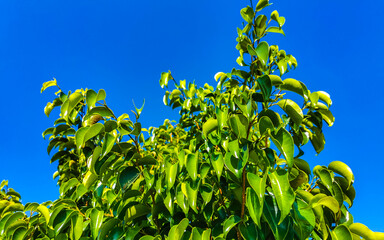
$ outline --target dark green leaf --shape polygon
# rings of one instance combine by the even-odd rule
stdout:
[[[127,191],[132,184],[133,184],[140,175],[140,171],[135,167],[129,166],[130,167],[127,167],[120,173],[119,178],[119,183],[121,187],[123,192]]]
[[[241,218],[235,215],[231,215],[228,219],[225,220],[223,224],[223,228],[224,238],[225,238],[232,228],[236,226],[241,220]]]

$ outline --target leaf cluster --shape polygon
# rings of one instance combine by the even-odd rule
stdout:
[[[355,223],[349,210],[355,198],[354,177],[351,169],[344,162],[334,161],[327,166],[316,166],[312,171],[303,157],[303,146],[310,143],[319,154],[324,148],[325,141],[323,131],[325,124],[332,126],[334,118],[330,110],[332,103],[330,96],[324,91],[310,91],[303,82],[283,76],[298,65],[296,59],[276,45],[270,45],[262,39],[270,33],[284,34],[283,27],[285,20],[276,10],[268,17],[259,12],[270,5],[269,0],[260,0],[255,4],[240,10],[245,22],[242,29],[238,29],[237,45],[239,70],[234,68],[229,74],[221,72],[215,75],[216,87],[206,84],[202,87],[184,80],[175,80],[170,71],[161,74],[160,85],[165,89],[164,104],[180,111],[180,118],[178,122],[167,120],[159,127],[142,128],[139,120],[144,104],[140,109],[135,107],[133,120],[127,113],[117,117],[105,102],[106,94],[104,90],[81,89],[65,93],[59,88],[55,99],[45,107],[44,112],[48,117],[55,107],[60,108],[60,115],[53,126],[44,131],[43,138],[49,136],[48,153],[52,155],[51,162],[59,162],[54,177],[60,187],[60,198],[53,202],[21,204],[20,195],[8,186],[8,181],[3,181],[0,188],[0,239],[127,239],[149,240],[154,239],[217,239],[383,239],[383,233],[374,233],[361,223]],[[42,92],[49,87],[58,86],[56,79],[43,84]]]

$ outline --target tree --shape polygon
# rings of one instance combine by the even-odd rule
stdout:
[[[51,162],[58,161],[58,169],[54,175],[60,187],[60,198],[53,202],[21,204],[21,196],[3,181],[0,187],[0,239],[229,239],[377,239],[384,239],[383,233],[374,233],[361,223],[355,223],[348,209],[352,206],[355,195],[353,172],[345,163],[335,161],[326,166],[317,166],[311,171],[308,162],[303,159],[302,146],[310,143],[319,154],[324,148],[323,122],[332,127],[334,118],[330,110],[332,103],[330,96],[322,91],[312,92],[300,81],[290,78],[282,80],[285,73],[294,69],[297,65],[296,59],[276,45],[270,45],[262,39],[269,33],[285,34],[282,29],[286,19],[273,11],[269,19],[259,12],[271,4],[266,0],[260,0],[255,4],[240,10],[245,22],[243,29],[238,29],[237,47],[240,57],[236,60],[240,67],[228,73],[216,73],[217,87],[206,84],[200,88],[194,84],[176,80],[170,72],[161,73],[160,86],[166,88],[164,104],[180,110],[180,120],[176,122],[167,120],[159,127],[142,128],[139,121],[143,107],[135,108],[133,121],[127,113],[117,117],[105,102],[106,94],[104,90],[81,89],[65,93],[60,87],[52,103],[48,103],[44,110],[48,117],[55,106],[60,108],[60,116],[51,127],[44,131],[43,136],[49,136],[48,153],[55,149]],[[49,87],[58,86],[56,80],[43,83],[42,92]]]

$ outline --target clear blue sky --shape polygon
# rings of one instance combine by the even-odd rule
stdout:
[[[146,103],[142,117],[142,124],[147,127],[160,125],[165,118],[178,119],[177,113],[162,104],[163,91],[158,84],[161,71],[171,70],[175,78],[194,81],[201,85],[207,82],[215,86],[214,74],[219,71],[229,72],[236,64],[236,27],[241,26],[240,9],[249,3],[245,0],[143,1],[112,1],[86,0],[78,1],[24,0],[5,0],[0,2],[0,44],[1,118],[2,136],[0,142],[1,161],[0,179],[8,179],[11,186],[22,194],[23,202],[54,200],[58,197],[58,189],[52,178],[56,166],[49,164],[49,157],[46,152],[48,141],[42,139],[41,133],[52,125],[56,112],[49,119],[44,115],[43,108],[47,102],[52,100],[54,90],[39,94],[43,82],[56,78],[63,90],[74,90],[79,88],[106,89],[108,105],[118,114],[131,111],[133,100],[139,105],[145,97]],[[380,0],[366,2],[355,0],[323,1],[275,0],[268,11],[276,9],[287,19],[284,29],[287,37],[279,36],[269,37],[269,43],[278,45],[296,57],[300,66],[288,76],[305,82],[310,90],[323,90],[330,93],[334,104],[331,109],[336,119],[334,126],[325,130],[326,142],[325,150],[317,157],[310,148],[306,153],[305,159],[316,165],[328,165],[330,161],[338,160],[346,162],[354,171],[357,194],[352,211],[356,221],[364,223],[376,231],[384,231],[383,157],[383,104],[383,45],[384,29],[382,22],[384,3]]]

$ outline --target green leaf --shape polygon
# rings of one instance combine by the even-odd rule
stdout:
[[[244,224],[245,223],[240,223],[238,229],[239,227],[240,232],[242,236],[245,240],[255,240],[260,239],[259,231],[254,223],[250,223]]]
[[[256,11],[260,11],[264,8],[269,5],[269,0],[259,0],[256,6]]]
[[[202,238],[202,237],[197,228],[195,227],[192,228],[192,233],[189,239],[190,240],[201,240]]]
[[[52,224],[56,237],[59,233],[60,235],[61,230],[64,229],[71,219],[72,215],[73,212],[74,214],[74,210],[66,209],[62,209],[57,215],[53,217],[53,214],[52,214],[51,218],[53,218],[53,222]]]
[[[320,129],[316,127],[312,127],[311,130],[313,131],[312,134],[311,136],[310,134],[310,140],[316,152],[319,153],[324,149],[325,141],[324,136],[321,130],[322,129]]]
[[[173,196],[172,196],[171,192],[167,190],[166,196],[163,202],[164,202],[165,207],[166,207],[172,216],[173,216],[174,212]],[[176,163],[175,165],[177,165]]]
[[[213,192],[212,186],[207,183],[200,185],[199,191],[204,201],[204,203],[205,205],[209,203],[210,202],[212,198]]]
[[[363,224],[359,223],[354,223],[349,226],[349,229],[352,233],[362,237],[363,239],[372,240],[376,239],[375,236],[374,232],[371,231],[368,227]]]
[[[332,101],[329,94],[323,91],[317,91],[317,93],[319,97],[319,99],[327,104],[329,108],[332,104]]]
[[[265,177],[267,176],[265,173],[264,177],[261,178],[261,177],[255,174],[248,172],[247,175],[247,179],[250,185],[257,195],[261,208],[261,210],[264,202],[264,199],[266,186],[266,182],[267,178]]]
[[[280,28],[284,25],[285,21],[285,18],[284,17],[280,17],[278,12],[275,9],[271,14],[271,19],[275,21],[279,24],[279,28]]]
[[[96,239],[99,233],[99,230],[103,222],[104,211],[103,210],[99,210],[95,208],[93,208],[90,213],[90,223],[91,231],[93,239]]]
[[[225,239],[227,235],[233,227],[235,227],[241,220],[241,218],[235,215],[231,215],[230,217],[223,222],[223,231],[224,237]]]
[[[178,163],[171,164],[173,163],[167,161],[165,171],[166,171],[167,183],[167,189],[171,189],[173,186],[176,180],[176,178],[178,171]]]
[[[237,114],[236,115],[232,115],[228,120],[228,124],[230,127],[233,133],[240,138],[245,138],[247,137],[248,125],[248,120],[243,115]]]
[[[112,111],[110,109],[103,106],[96,106],[98,107],[93,107],[92,109],[88,111],[87,116],[88,118],[92,116],[92,115],[96,115],[97,114],[103,117],[112,117],[114,116]]]
[[[240,10],[241,15],[246,22],[251,23],[253,22],[254,14],[254,12],[252,8],[248,6]]]
[[[83,144],[89,140],[90,139],[100,134],[104,133],[104,125],[101,123],[97,123],[93,125],[87,130],[87,131],[84,136]]]
[[[75,135],[75,142],[77,146],[77,150],[80,151],[80,150],[83,146],[85,142],[84,139],[85,136],[89,128],[90,127],[85,127],[78,129],[78,130]]]
[[[181,185],[181,183],[177,186],[176,191],[176,199],[177,205],[181,208],[185,215],[187,215],[189,210],[189,205],[187,197],[186,197],[181,188],[182,183]]]
[[[333,181],[332,177],[330,173],[327,169],[323,168],[317,169],[315,166],[314,170],[314,174],[320,178],[321,182],[329,191],[329,192],[333,194]]]
[[[250,216],[254,222],[257,226],[261,226],[260,219],[262,214],[263,204],[264,203],[261,204],[259,200],[260,200],[253,188],[247,188],[246,195],[246,205]]]
[[[307,161],[297,158],[295,158],[294,161],[294,165],[299,169],[305,172],[308,176],[312,173],[309,165]]]
[[[161,73],[160,84],[161,88],[168,87],[168,83],[170,79],[171,81],[173,78],[170,71],[169,72],[165,72]]]
[[[137,204],[139,205],[135,205],[127,209],[126,215],[125,216],[125,220],[127,221],[131,221],[136,218],[144,216],[150,213],[151,212],[151,208],[143,204]]]
[[[265,15],[260,15],[256,18],[255,23],[255,25],[256,35],[259,39],[263,37],[265,32],[265,30],[267,26],[266,24],[267,18]]]
[[[49,87],[54,86],[58,86],[57,83],[56,79],[54,77],[53,80],[49,81],[43,83],[41,90],[41,93],[47,89]]]
[[[205,138],[209,135],[208,134],[217,129],[218,125],[218,121],[215,119],[211,119],[213,118],[209,119],[204,123],[202,128],[203,130],[203,135]]]
[[[300,125],[302,123],[303,117],[303,113],[300,107],[293,101],[289,99],[282,99],[284,100],[280,100],[277,104],[279,106],[283,109],[296,125]]]
[[[81,237],[83,233],[83,216],[79,214],[77,214],[77,216],[72,217],[71,222],[71,234],[70,232],[71,239],[75,240],[79,240]]]
[[[51,112],[56,106],[60,106],[63,103],[60,98],[56,98],[52,103],[49,102],[47,103],[45,108],[44,109],[44,113],[45,113],[48,118]]]
[[[189,224],[189,221],[186,217],[179,222],[179,224],[173,226],[170,230],[168,235],[168,239],[177,240],[183,239],[182,238],[182,237],[187,228]]]
[[[187,196],[188,202],[191,208],[191,209],[195,211],[195,213],[198,213],[197,206],[197,200],[199,187],[197,186],[200,185],[193,182],[189,182],[185,185]],[[183,189],[183,184],[182,187]]]
[[[328,169],[342,176],[347,180],[348,184],[348,188],[353,184],[354,180],[354,176],[352,171],[349,167],[349,166],[344,163],[340,161],[333,161],[328,165]]]
[[[243,163],[239,157],[241,156],[234,156],[232,153],[228,152],[227,152],[224,158],[224,163],[228,170],[234,174],[238,180],[241,178]],[[234,142],[238,140],[235,140],[231,142]]]
[[[221,152],[217,152],[212,155],[210,159],[213,167],[217,176],[218,180],[220,180],[220,176],[221,177],[224,165],[223,156]]]
[[[268,131],[266,130],[270,129],[270,131],[274,132],[274,125],[271,120],[268,116],[262,116],[259,120],[259,131],[261,136],[262,136],[266,133],[268,133]]]
[[[123,192],[127,191],[129,188],[136,180],[140,175],[140,171],[135,167],[129,166],[130,167],[126,167],[122,172],[120,172],[118,180],[119,180],[119,183]]]
[[[272,135],[271,139],[276,146],[283,155],[285,157],[288,167],[291,168],[293,167],[294,147],[294,143],[293,139],[291,135],[285,128],[281,127],[276,133],[277,134],[272,133]]]
[[[100,228],[100,232],[97,239],[99,240],[103,240],[107,238],[106,237],[120,222],[120,220],[116,218],[110,218],[102,224]]]
[[[13,223],[22,218],[26,215],[25,214],[21,212],[16,212],[8,215],[8,217],[4,217],[4,212],[2,218],[0,220],[0,227],[2,226],[1,225],[5,226],[1,229],[1,228],[0,229],[0,237]]]
[[[281,212],[281,214],[280,219],[278,224],[281,224],[285,218],[289,213],[295,200],[295,196],[294,192],[289,183],[288,174],[289,173],[284,170],[279,170],[272,173],[268,174],[268,176],[271,182],[272,189],[276,199],[279,208]]]
[[[83,179],[83,183],[86,188],[89,189],[90,189],[90,188],[93,184],[94,183],[95,183],[98,178],[99,177],[95,174],[89,171],[85,174],[85,175]]]
[[[269,52],[269,47],[268,43],[263,41],[258,44],[255,50],[258,57],[260,61],[263,66],[266,66],[268,62]]]
[[[331,232],[332,238],[334,240],[353,240],[352,234],[351,233],[347,227],[343,225],[339,225]]]
[[[87,164],[87,166],[90,172],[97,175],[96,171],[95,170],[95,165],[98,160],[100,157],[101,152],[102,148],[100,146],[96,146],[94,150],[92,155],[89,158]]]
[[[266,30],[267,34],[268,32],[275,33],[279,33],[285,36],[285,34],[283,30],[278,27],[270,27]]]
[[[197,178],[198,160],[198,154],[191,154],[193,153],[189,154],[188,153],[187,158],[186,167],[189,175],[194,182]]]
[[[292,220],[290,216],[286,217],[284,221],[282,223],[278,224],[278,220],[282,217],[279,216],[281,212],[278,210],[278,206],[276,204],[274,200],[271,196],[267,196],[265,199],[265,203],[263,209],[263,217],[266,221],[270,227],[276,240],[293,239],[293,237],[286,237],[289,233],[289,229],[293,228],[292,227]]]
[[[332,113],[331,112],[331,111],[324,109],[318,109],[317,111],[320,113],[323,119],[328,125],[328,126],[332,126],[335,120],[335,119]]]
[[[106,97],[106,93],[104,89],[100,89],[98,92],[97,96],[96,97],[96,102],[100,101],[104,101]]]
[[[144,156],[143,158],[138,159],[136,163],[139,165],[155,165],[157,164],[157,160],[153,157],[149,155],[148,156]]]
[[[97,94],[94,90],[90,89],[88,91],[87,89],[86,96],[86,102],[88,106],[88,109],[90,109],[94,107],[96,103]]]
[[[301,237],[298,239],[307,239],[314,229],[316,224],[316,220],[315,215],[311,208],[308,208],[308,204],[301,200],[302,199],[297,199],[295,203],[294,201],[293,208],[293,213],[294,218],[297,223],[298,229],[297,234]]]
[[[282,122],[282,121],[279,114],[278,113],[273,111],[269,109],[265,110],[262,110],[259,114],[258,118],[260,119],[264,116],[270,117],[268,118],[273,122],[275,129],[277,126],[277,128],[281,126]]]
[[[303,96],[305,102],[307,102],[309,98],[309,92],[305,84],[297,80],[290,78],[283,80],[283,84],[282,84],[278,87],[282,90],[285,90],[294,92],[302,96]]]
[[[68,101],[68,105],[67,103],[64,107],[64,105],[62,105],[61,112],[62,117],[66,119],[68,118],[68,116],[77,105],[83,98],[83,96],[82,94],[78,92],[74,92],[74,93],[70,95],[67,101]]]
[[[280,72],[280,76],[282,76],[287,70],[287,61],[284,59],[282,59],[278,61],[277,64]]]
[[[112,134],[108,133],[106,133],[104,137],[104,140],[102,145],[101,158],[102,158],[108,154],[111,150],[113,147],[115,143],[116,139]],[[91,127],[92,128],[94,125]]]
[[[268,75],[265,75],[257,79],[258,86],[260,87],[261,91],[263,96],[264,102],[268,102],[272,92],[272,84],[270,79]]]
[[[317,202],[312,205],[312,208],[314,208],[319,205],[324,206],[328,208],[335,214],[337,214],[339,211],[340,210],[338,201],[334,198],[330,196],[327,196],[320,198]]]

